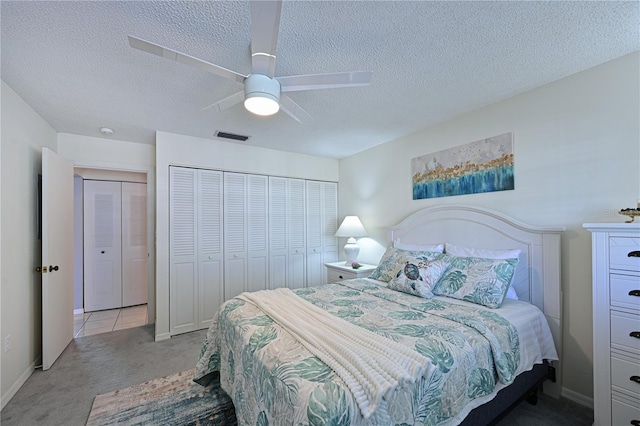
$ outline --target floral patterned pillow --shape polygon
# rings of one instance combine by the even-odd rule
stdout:
[[[442,253],[426,251],[415,251],[403,250],[392,247],[388,247],[381,259],[377,268],[370,274],[368,278],[386,282],[389,282],[396,274],[399,268],[398,262],[401,257],[406,255],[416,257],[424,258],[424,260],[434,260],[443,255]]]
[[[445,254],[442,260],[448,260],[451,266],[433,289],[433,294],[459,299],[493,308],[497,308],[502,305],[517,264],[519,259],[487,259],[483,258],[450,256]]]
[[[449,263],[439,260],[430,261],[409,256],[403,256],[399,259],[398,268],[395,277],[390,280],[388,286],[391,289],[403,292],[424,298],[429,298],[433,297],[432,289],[450,266]]]

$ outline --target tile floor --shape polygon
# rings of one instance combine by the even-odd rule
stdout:
[[[148,323],[147,312],[147,304],[118,309],[90,312],[82,314],[74,315],[74,337],[80,337],[146,325]]]

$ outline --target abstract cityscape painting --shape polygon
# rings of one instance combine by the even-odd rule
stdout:
[[[514,190],[514,176],[513,133],[507,133],[500,135],[430,154],[411,159],[413,194],[413,200],[509,190]]]

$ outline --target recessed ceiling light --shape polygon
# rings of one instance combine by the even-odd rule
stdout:
[[[109,136],[113,135],[114,132],[113,129],[105,127],[101,127],[103,128],[100,128],[100,132],[105,135]]]

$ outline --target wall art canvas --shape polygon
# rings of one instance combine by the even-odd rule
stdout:
[[[514,184],[513,133],[508,133],[411,159],[413,194],[413,200],[508,190],[514,190]]]

